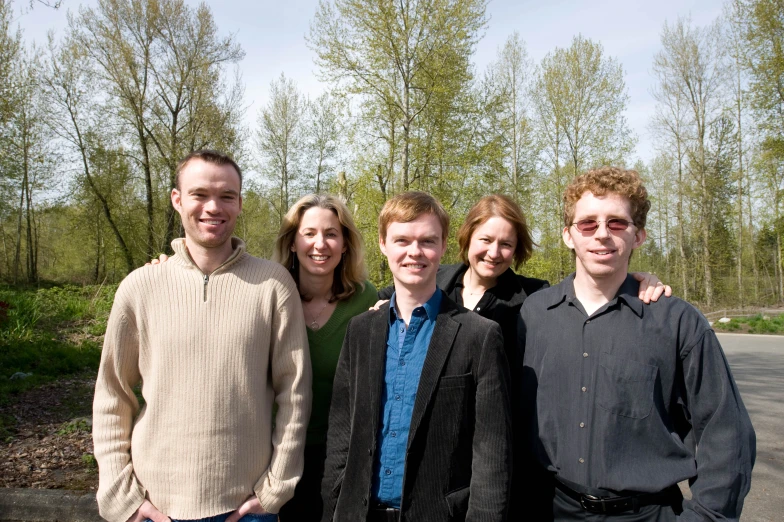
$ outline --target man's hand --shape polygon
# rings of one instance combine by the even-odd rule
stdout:
[[[640,284],[638,296],[644,303],[648,304],[652,301],[658,301],[662,294],[669,298],[672,294],[672,288],[668,285],[662,283],[655,274],[644,272],[636,272],[631,274]]]
[[[250,496],[240,505],[238,509],[231,513],[224,522],[237,522],[244,516],[249,513],[258,514],[267,514],[267,512],[261,505],[255,494]]]
[[[164,263],[168,261],[169,257],[169,256],[165,254],[161,254],[158,259],[153,259],[149,262],[145,263],[145,266],[156,265]]]
[[[133,515],[129,518],[127,522],[143,522],[148,519],[152,520],[154,522],[172,522],[169,518],[158,510],[149,500],[145,500]]]

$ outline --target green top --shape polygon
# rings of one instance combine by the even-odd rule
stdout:
[[[378,301],[377,291],[371,282],[365,282],[364,290],[359,290],[347,300],[339,301],[334,311],[328,320],[322,327],[314,331],[307,327],[307,336],[310,349],[312,368],[312,388],[313,392],[312,411],[307,431],[307,444],[326,444],[327,427],[334,377],[348,322],[351,318],[366,311]]]

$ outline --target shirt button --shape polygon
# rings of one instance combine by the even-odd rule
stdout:
[[[585,427],[585,423],[582,422],[579,424],[580,428],[584,428]]]
[[[588,353],[586,351],[584,354],[583,352],[583,357],[586,358],[588,357]]]
[[[400,366],[405,366],[406,362],[405,364],[405,360],[401,360],[400,362]]]
[[[372,449],[368,449],[368,456],[372,456]]]
[[[406,328],[402,327],[400,329],[400,333],[404,333],[405,329]]]
[[[397,432],[393,431],[390,433],[391,437],[396,437],[396,433]]]
[[[581,390],[582,392],[586,392],[587,390],[587,388],[586,387],[582,387]]]
[[[398,400],[402,400],[401,399],[400,395],[396,395],[395,398],[395,400],[400,401]]]
[[[590,323],[591,321],[589,318],[587,321],[586,319],[586,324]]]
[[[478,307],[477,306],[476,311],[480,311],[481,309],[482,308]]]
[[[386,469],[385,472],[386,475],[391,475],[392,471],[390,469]]]
[[[583,458],[579,458],[578,460],[580,464],[584,463],[584,459]]]

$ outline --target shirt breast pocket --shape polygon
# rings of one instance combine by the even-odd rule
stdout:
[[[648,416],[651,412],[653,405],[654,386],[658,368],[653,366],[628,359],[616,357],[603,352],[600,358],[600,364],[597,379],[597,403],[603,409],[620,416],[636,419],[642,419]]]

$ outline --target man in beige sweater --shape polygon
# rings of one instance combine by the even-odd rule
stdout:
[[[232,236],[241,207],[241,170],[231,158],[212,151],[197,151],[181,161],[171,199],[182,220],[186,238],[172,242],[176,255],[165,265],[141,268],[130,274],[119,286],[109,320],[95,392],[93,427],[95,455],[99,465],[98,503],[101,516],[112,522],[164,522],[168,519],[195,520],[218,516],[218,520],[276,520],[274,513],[292,496],[302,470],[305,435],[311,400],[311,372],[301,301],[294,282],[283,266],[248,255],[243,242]],[[134,389],[140,382],[144,406],[140,407]],[[273,427],[273,403],[278,406]]]

